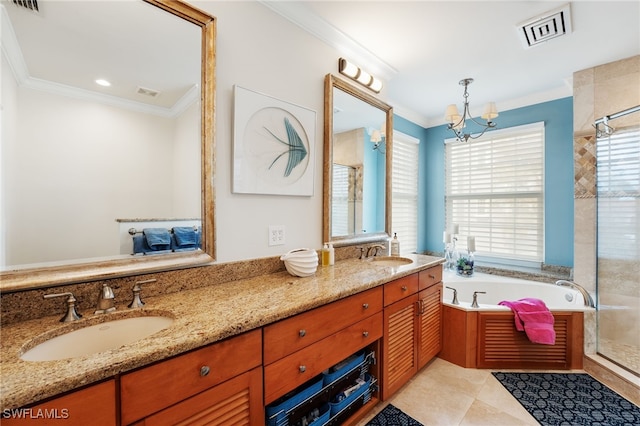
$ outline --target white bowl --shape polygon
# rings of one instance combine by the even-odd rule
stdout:
[[[304,277],[313,275],[316,272],[318,264],[318,256],[316,251],[314,250],[304,248],[302,249],[294,249],[280,257],[284,261],[285,267],[290,274],[295,276]]]

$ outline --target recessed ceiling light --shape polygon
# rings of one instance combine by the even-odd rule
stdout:
[[[99,85],[106,87],[108,87],[112,84],[108,81],[103,79],[98,79],[94,81]]]

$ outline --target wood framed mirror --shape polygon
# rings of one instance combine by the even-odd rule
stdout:
[[[329,74],[325,78],[324,127],[323,193],[323,242],[332,242],[335,247],[372,242],[383,241],[389,238],[391,230],[391,210],[392,188],[391,176],[393,137],[393,110],[391,106],[339,77]]]
[[[25,263],[4,261],[0,275],[0,291],[5,292],[83,282],[177,269],[208,264],[215,260],[214,195],[214,157],[215,51],[216,22],[214,17],[180,0],[146,0],[138,2],[102,2],[99,7],[115,7],[108,12],[119,29],[101,35],[110,43],[107,47],[113,50],[124,50],[124,44],[138,44],[150,38],[152,43],[143,47],[138,56],[142,62],[149,62],[155,53],[185,50],[195,53],[195,81],[189,91],[195,96],[192,105],[196,117],[194,127],[181,130],[191,136],[196,144],[193,149],[195,156],[189,166],[181,165],[181,170],[194,171],[194,183],[173,190],[177,192],[196,189],[193,196],[200,205],[193,206],[201,222],[201,244],[199,250],[152,255],[115,254],[78,256],[72,259],[33,261]],[[86,15],[77,14],[71,19],[79,25],[73,29],[75,36],[71,39],[79,44],[95,38],[89,36],[89,30],[98,33],[99,29],[91,25],[88,17],[101,13],[95,9],[87,9]],[[166,19],[174,20],[169,25],[186,25],[195,35],[192,48],[186,49],[178,45],[178,37],[163,27]],[[84,226],[83,217],[79,216],[73,226],[62,227],[69,233],[79,233],[84,236],[87,246],[94,235],[91,226]],[[123,13],[114,6],[127,4],[144,6],[144,16]],[[98,184],[85,182],[86,176],[78,174],[70,185],[86,184],[91,192],[97,189]],[[49,228],[60,225],[52,221],[47,224],[47,209],[30,209],[42,211],[41,218]],[[3,217],[13,207],[4,194],[2,203]],[[79,164],[84,164],[82,153],[75,149],[69,151],[71,155],[75,155]],[[126,72],[124,68],[116,69],[118,64],[111,64],[113,75]],[[156,152],[147,152],[135,158],[147,157],[153,160],[156,156]],[[132,33],[124,32],[129,18],[138,20],[131,23]],[[3,250],[5,254],[14,249],[3,239]],[[28,243],[26,249],[34,251],[40,250],[38,244]],[[108,165],[111,169],[125,168],[121,162]],[[117,217],[110,216],[110,227],[116,227]],[[52,58],[42,52],[41,65]],[[3,166],[12,161],[4,152],[3,157]],[[165,216],[146,213],[145,218],[161,218]],[[85,51],[88,56],[100,47],[91,45],[91,49]],[[3,222],[3,236],[12,223]],[[76,207],[68,209],[70,216],[81,209]],[[169,62],[177,60],[165,54],[164,61]],[[180,156],[175,154],[171,160],[178,163]],[[159,33],[167,35],[168,39],[160,40]],[[157,74],[163,72],[163,68],[155,66]],[[56,190],[64,191],[64,187],[56,184]],[[35,199],[42,196],[23,193]],[[3,21],[8,16],[3,9]],[[53,200],[63,205],[65,200]],[[49,174],[49,179],[53,182],[55,177]],[[83,41],[82,29],[87,37]],[[14,181],[6,185],[19,185]],[[57,151],[65,148],[54,146]],[[43,16],[36,19],[47,18],[42,10]],[[163,93],[166,99],[171,93]],[[7,136],[3,128],[3,140]],[[124,185],[136,185],[129,181]],[[41,8],[48,7],[46,1]],[[7,181],[3,171],[3,181]],[[6,65],[3,57],[3,70]],[[21,81],[15,82],[17,88]],[[119,41],[122,49],[117,48]],[[7,2],[6,7],[13,6]],[[60,244],[65,243],[61,237]]]

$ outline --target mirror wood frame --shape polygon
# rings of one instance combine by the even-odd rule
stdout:
[[[392,162],[393,140],[393,108],[389,105],[370,94],[334,75],[328,73],[325,77],[324,98],[324,134],[323,187],[323,242],[331,242],[335,247],[374,242],[383,241],[391,237],[392,221]],[[383,111],[386,116],[386,133],[385,142],[386,146],[385,161],[385,231],[367,234],[356,234],[341,236],[331,236],[332,223],[331,212],[333,164],[333,118],[334,102],[333,91],[334,87],[370,105]]]
[[[131,256],[131,258],[71,263],[63,265],[9,270],[0,273],[0,292],[7,292],[84,282],[178,269],[208,264],[215,260],[216,248],[214,221],[215,209],[213,176],[215,164],[213,154],[215,149],[214,132],[215,86],[215,55],[216,21],[213,16],[180,0],[142,0],[166,11],[171,14],[195,24],[201,28],[201,171],[202,251],[190,253],[176,253],[153,256]]]

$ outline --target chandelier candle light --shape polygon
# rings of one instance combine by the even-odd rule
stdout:
[[[458,140],[466,142],[470,139],[475,139],[483,135],[487,130],[496,126],[496,122],[491,121],[499,115],[494,102],[490,102],[485,106],[484,111],[481,117],[487,122],[485,124],[475,120],[471,115],[468,98],[468,86],[474,81],[473,78],[466,78],[459,81],[460,85],[464,86],[463,112],[460,114],[456,105],[452,104],[448,105],[445,112],[445,120],[448,124],[448,129],[453,131]],[[466,122],[467,118],[478,126],[482,128],[481,132],[471,137],[471,133],[465,133],[463,129],[466,127]]]

